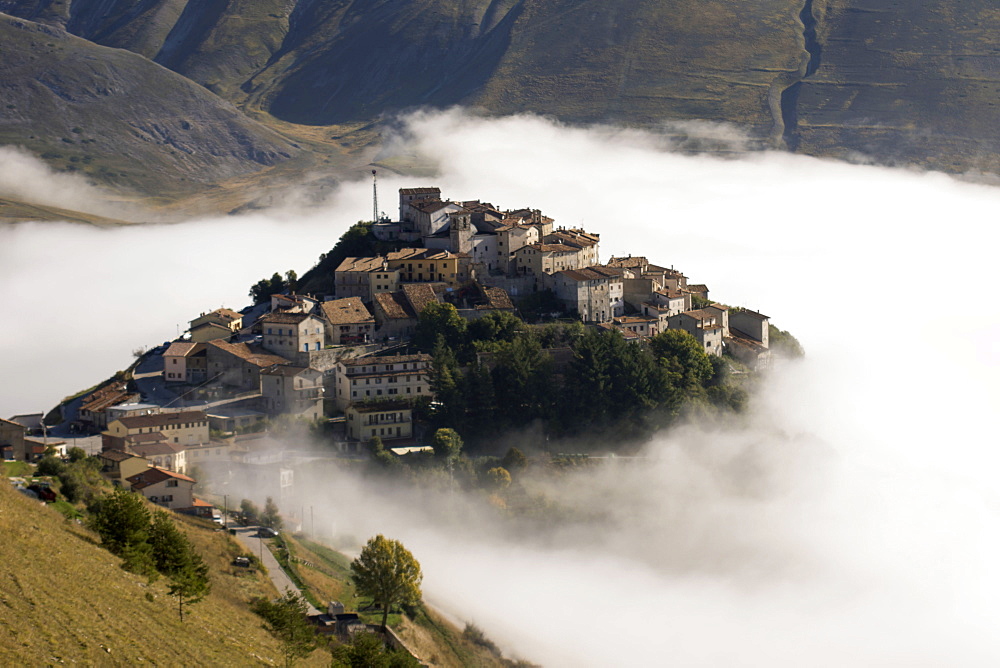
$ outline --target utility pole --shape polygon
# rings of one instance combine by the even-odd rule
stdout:
[[[378,222],[379,219],[378,214],[377,187],[377,174],[376,170],[372,170],[373,182],[373,224]]]
[[[228,495],[224,495],[224,511],[223,515],[224,523],[224,528],[228,530]]]

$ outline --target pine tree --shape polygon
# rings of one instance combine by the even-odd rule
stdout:
[[[123,559],[122,569],[155,578],[156,572],[151,546],[148,541],[151,526],[150,513],[140,496],[117,487],[112,494],[104,498],[92,509],[91,526],[100,535],[102,544],[109,551]]]
[[[149,534],[149,542],[152,548],[152,554],[156,569],[161,573],[169,577],[183,568],[187,559],[187,552],[191,549],[187,538],[176,528],[175,524],[166,511],[158,510],[153,513],[153,519]]]
[[[169,582],[168,591],[169,595],[177,597],[180,620],[184,621],[184,606],[199,602],[205,598],[211,591],[211,585],[208,575],[208,567],[200,556],[188,542],[181,564],[176,564],[174,572],[169,575]]]

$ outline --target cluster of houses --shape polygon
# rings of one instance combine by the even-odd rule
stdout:
[[[108,383],[84,398],[77,418],[89,428],[101,431],[106,474],[170,508],[196,508],[187,471],[192,466],[263,464],[258,433],[266,421],[282,415],[317,420],[337,413],[342,453],[358,452],[360,444],[377,435],[402,452],[420,444],[412,419],[413,399],[431,396],[429,355],[397,353],[414,332],[421,312],[431,303],[452,303],[460,315],[471,320],[495,311],[514,312],[514,298],[548,290],[564,311],[592,326],[616,330],[632,340],[650,337],[672,328],[688,331],[711,356],[728,352],[751,368],[762,369],[769,364],[768,317],[750,310],[732,308],[709,301],[707,285],[690,283],[681,271],[654,264],[644,257],[613,257],[601,264],[598,234],[554,226],[554,220],[533,209],[501,210],[484,201],[443,201],[439,188],[406,188],[399,191],[399,221],[376,220],[371,231],[380,240],[420,244],[378,257],[348,257],[334,270],[334,295],[321,300],[310,295],[282,294],[239,312],[222,307],[193,319],[185,336],[161,349],[164,385],[174,400],[158,403],[124,381]],[[279,498],[292,473],[284,472],[273,495]],[[0,446],[8,439],[0,422]],[[15,456],[25,456],[23,443]]]

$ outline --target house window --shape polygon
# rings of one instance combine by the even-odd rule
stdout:
[[[178,481],[176,480],[169,480],[165,483],[167,487],[177,487],[178,485]]]

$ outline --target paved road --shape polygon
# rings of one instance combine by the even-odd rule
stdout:
[[[261,558],[276,589],[283,594],[288,589],[298,593],[298,589],[282,568],[274,556],[264,543],[264,539],[255,537],[258,527],[234,527],[230,524],[230,528],[235,528],[237,539],[251,552]],[[307,607],[307,615],[314,615],[322,613],[307,600],[303,599]]]

